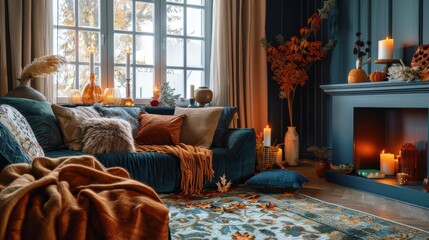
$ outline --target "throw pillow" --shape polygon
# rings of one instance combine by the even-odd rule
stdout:
[[[269,170],[261,172],[246,181],[246,184],[260,191],[271,192],[292,191],[297,190],[301,188],[303,184],[309,182],[309,180],[301,174],[297,172],[292,171],[285,169],[278,169],[276,170]]]
[[[10,132],[20,144],[23,150],[28,156],[32,161],[35,157],[44,156],[43,150],[39,144],[30,126],[27,121],[18,110],[8,105],[0,105],[0,121]]]
[[[180,142],[183,143],[199,147],[210,148],[217,125],[221,114],[223,109],[222,107],[198,108],[184,108],[176,107],[174,115],[181,115],[185,114],[186,116],[183,123],[182,130],[180,136]]]
[[[131,125],[133,136],[135,137],[139,129],[139,124],[138,117],[141,110],[140,108],[136,107],[123,107],[125,108],[117,107],[104,107],[100,104],[94,104],[94,109],[95,109],[99,112],[102,117],[111,118],[121,119],[126,121]]]
[[[140,127],[135,140],[136,143],[142,145],[175,145],[180,143],[180,136],[182,124],[185,117],[185,115],[181,115],[177,116],[173,115],[169,115],[147,114],[141,113],[139,116],[140,123]]]
[[[31,127],[38,142],[45,152],[57,150],[63,146],[62,134],[56,118],[51,108],[51,104],[47,102],[37,101],[29,99],[20,98],[2,97],[0,100],[0,104],[6,104],[11,106],[18,110],[26,119]]]
[[[226,135],[232,120],[233,120],[234,116],[238,111],[238,107],[224,107],[217,126],[213,139],[212,146],[218,147],[222,147],[226,146]]]
[[[85,119],[94,118],[101,118],[100,114],[91,106],[85,107],[80,106],[75,108],[70,108],[62,107],[53,103],[51,106],[54,113],[59,122],[63,137],[64,142],[69,149],[74,150],[81,150],[83,146],[82,141],[82,132],[80,126]]]
[[[23,150],[21,146],[17,141],[9,130],[1,123],[0,124],[0,138],[2,142],[0,145],[0,171],[5,167],[10,164],[19,163],[32,163],[27,155]]]
[[[134,140],[132,134],[131,127],[129,123],[121,119],[97,118],[85,119],[81,125],[83,136],[83,152],[87,154],[95,154],[115,152],[135,152]]]

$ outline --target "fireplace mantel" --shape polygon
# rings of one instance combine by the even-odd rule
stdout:
[[[396,80],[394,81],[372,82],[363,83],[347,84],[337,84],[323,85],[319,86],[324,90],[324,92],[334,96],[337,95],[345,95],[356,94],[360,95],[379,94],[390,94],[413,93],[429,93],[429,81],[425,82],[417,81],[409,81],[411,82],[403,81]]]
[[[332,96],[332,163],[337,164],[353,164],[358,167],[363,156],[359,154],[359,146],[355,145],[362,141],[361,136],[373,149],[370,158],[377,162],[376,156],[384,145],[396,152],[400,149],[400,143],[411,142],[417,145],[421,153],[424,164],[421,165],[423,174],[429,175],[428,153],[429,117],[429,82],[411,81],[388,81],[386,82],[374,82],[351,84],[343,84],[321,85],[324,92]],[[417,181],[405,186],[396,185],[394,175],[385,179],[373,180],[364,178],[353,174],[349,175],[344,175],[329,171],[326,176],[326,180],[332,182],[385,196],[394,199],[410,203],[425,208],[429,208],[429,193],[422,192],[423,187],[421,181]]]

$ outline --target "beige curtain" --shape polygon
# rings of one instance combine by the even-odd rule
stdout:
[[[266,0],[214,0],[213,9],[213,33],[211,65],[211,80],[214,97],[213,101],[215,105],[224,106],[239,106],[239,113],[238,126],[243,127],[254,128],[258,132],[262,131],[267,123],[268,116],[267,97],[267,69],[266,54],[260,42],[261,38],[265,37],[265,28]]]
[[[46,55],[51,54],[52,28],[53,19],[52,12],[52,0],[1,0],[0,5],[0,95],[2,96],[18,85],[17,78],[19,77],[22,67],[30,63],[34,58]],[[54,101],[53,83],[49,77],[35,79],[32,83],[32,87],[44,94],[50,102]]]

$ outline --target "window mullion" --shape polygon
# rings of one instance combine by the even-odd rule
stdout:
[[[156,1],[156,10],[157,16],[155,22],[155,81],[157,85],[160,85],[161,83],[166,81],[166,25],[167,27],[166,20],[166,0],[162,0],[160,1]]]
[[[204,82],[205,86],[210,86],[210,69],[211,53],[212,31],[212,22],[213,10],[212,12],[213,4],[213,0],[205,0],[205,7],[204,11],[205,15],[204,21],[204,57],[205,61],[204,68],[204,73],[205,77]]]
[[[109,41],[108,34],[108,9],[107,4],[108,6],[108,0],[100,0],[100,55],[100,69],[101,79],[100,79],[102,89],[104,89],[108,87],[111,88],[113,87],[113,82],[112,85],[109,81],[108,64],[108,51],[109,53],[108,44],[108,39]]]
[[[114,0],[103,0],[105,1],[107,5],[106,10],[106,31],[106,64],[107,68],[106,70],[107,76],[106,74],[105,82],[107,79],[107,85],[112,88],[115,87],[114,84]]]

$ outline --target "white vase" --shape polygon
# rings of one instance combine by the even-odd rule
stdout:
[[[299,136],[297,132],[296,131],[296,127],[292,126],[289,126],[287,132],[286,132],[284,140],[285,158],[288,166],[296,166],[298,165],[299,157]]]

